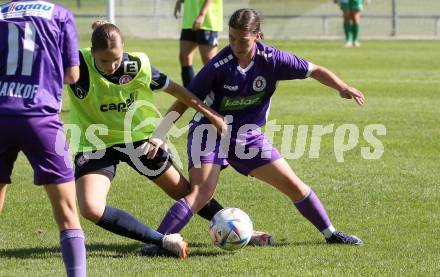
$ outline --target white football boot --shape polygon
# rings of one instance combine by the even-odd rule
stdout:
[[[165,235],[162,242],[163,246],[163,248],[169,251],[178,257],[182,259],[186,259],[188,255],[188,252],[189,246],[188,242],[185,242],[180,234],[168,234],[170,235]]]

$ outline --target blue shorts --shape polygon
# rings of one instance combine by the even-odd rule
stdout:
[[[233,134],[229,140],[221,140],[211,124],[193,124],[189,131],[187,145],[187,151],[189,163],[189,169],[195,166],[208,163],[221,165],[222,168],[226,168],[229,164],[240,173],[246,176],[255,169],[272,162],[281,158],[281,154],[277,150],[266,137],[264,134],[257,130],[251,130],[241,134]]]
[[[119,162],[125,162],[139,173],[150,179],[154,179],[162,175],[166,170],[172,166],[171,155],[167,152],[160,148],[155,158],[153,159],[147,159],[145,155],[141,156],[137,159],[118,149],[119,148],[126,149],[126,144],[118,144],[100,151],[91,152],[77,153],[74,160],[75,166],[75,180],[89,173],[97,173],[106,176],[112,181],[116,173],[116,167]],[[132,144],[134,148],[139,146],[146,141],[139,141]]]
[[[2,115],[0,118],[0,128],[3,132],[0,136],[0,183],[11,184],[11,175],[14,163],[17,158],[18,153],[22,150],[30,163],[34,172],[34,182],[36,185],[57,184],[73,181],[73,173],[70,155],[68,149],[62,123],[58,115],[42,116],[6,116]]]
[[[190,29],[182,29],[180,39],[182,41],[190,41],[198,44],[199,45],[205,45],[218,46],[218,32],[214,31],[204,30],[197,30],[197,31]]]

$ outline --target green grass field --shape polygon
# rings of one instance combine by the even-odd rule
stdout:
[[[312,187],[326,206],[334,225],[340,230],[355,234],[365,240],[366,245],[360,248],[326,245],[314,227],[302,218],[286,197],[255,179],[243,177],[231,169],[224,170],[215,196],[225,206],[240,207],[250,215],[256,228],[274,233],[280,244],[272,248],[248,248],[235,252],[225,252],[213,246],[209,238],[207,221],[196,217],[181,233],[191,244],[190,258],[184,261],[171,258],[147,258],[138,256],[139,243],[111,234],[84,220],[82,224],[87,236],[88,272],[90,276],[428,276],[439,276],[440,247],[438,231],[440,227],[439,185],[440,129],[438,125],[440,114],[440,54],[437,41],[367,41],[358,49],[342,49],[341,42],[319,41],[270,41],[269,43],[329,68],[365,93],[367,101],[365,106],[361,108],[351,101],[343,100],[334,92],[312,80],[284,82],[280,84],[272,103],[271,119],[277,119],[277,123],[301,125],[355,124],[361,132],[369,123],[383,124],[386,128],[386,136],[377,136],[384,145],[384,155],[378,160],[362,159],[360,147],[369,145],[361,138],[357,147],[345,153],[345,162],[337,163],[333,148],[334,133],[323,137],[319,158],[309,158],[310,136],[307,142],[306,154],[301,158],[289,161],[296,173]],[[0,276],[61,276],[64,271],[58,243],[58,232],[52,218],[48,200],[42,189],[32,185],[31,168],[21,155],[15,166],[13,177],[14,184],[9,187],[4,211],[0,216]],[[122,164],[109,194],[108,204],[127,210],[155,228],[173,201],[151,183]],[[177,41],[126,41],[127,50],[145,51],[150,55],[153,65],[180,82],[177,54]],[[185,165],[185,136],[173,140]],[[161,94],[155,99],[163,112],[172,101],[171,97]],[[178,125],[183,126],[193,113],[188,112]],[[275,144],[279,146],[281,136],[275,136]],[[87,41],[82,41],[81,46],[87,46]]]

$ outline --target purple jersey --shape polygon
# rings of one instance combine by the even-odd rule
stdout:
[[[257,41],[255,55],[252,61],[247,68],[243,69],[238,64],[238,59],[234,56],[230,46],[226,47],[206,65],[203,68],[195,77],[187,88],[201,99],[205,99],[205,103],[222,115],[233,115],[232,129],[237,129],[246,124],[255,124],[261,127],[266,123],[269,111],[271,98],[277,86],[277,82],[281,80],[304,79],[310,75],[313,65],[305,60],[283,51],[271,47]],[[192,121],[203,123],[209,123],[199,112]]]
[[[44,1],[14,1],[0,6],[0,115],[18,115],[35,116],[57,114],[61,108],[61,95],[63,84],[64,68],[79,65],[77,33],[72,13],[67,9],[56,4]]]

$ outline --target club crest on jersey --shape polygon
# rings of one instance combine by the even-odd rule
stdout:
[[[129,75],[126,74],[122,75],[119,79],[119,84],[125,84],[131,81],[132,79],[133,78]]]
[[[88,94],[88,92],[82,89],[80,86],[76,85],[74,89],[73,90],[74,95],[78,98],[80,99],[84,99]]]
[[[253,90],[257,92],[259,92],[263,91],[266,87],[266,79],[262,76],[257,76],[253,82]]]

